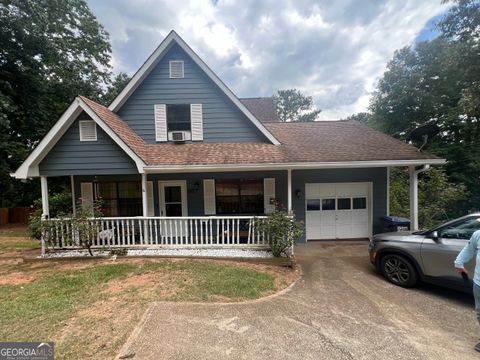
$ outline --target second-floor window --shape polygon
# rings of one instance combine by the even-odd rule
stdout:
[[[191,131],[191,123],[190,104],[176,104],[174,105],[166,105],[167,125],[167,131]]]

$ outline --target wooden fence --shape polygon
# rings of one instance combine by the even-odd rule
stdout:
[[[13,208],[0,208],[0,225],[3,225],[11,223],[15,223],[26,224],[30,215],[32,209],[25,207],[17,207]]]

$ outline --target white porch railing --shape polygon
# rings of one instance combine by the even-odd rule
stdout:
[[[217,216],[205,217],[119,217],[97,218],[88,219],[91,231],[85,236],[91,236],[92,248],[127,247],[125,248],[146,247],[178,248],[215,247],[268,247],[267,237],[256,228],[255,219],[266,218],[262,216],[257,217],[247,216]],[[42,245],[52,248],[61,249],[78,248],[80,244],[79,234],[71,218],[46,220],[49,224],[44,231]]]

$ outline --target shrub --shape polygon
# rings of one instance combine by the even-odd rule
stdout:
[[[62,216],[57,216],[57,219],[53,220],[51,219],[39,221],[40,235],[43,234],[45,246],[53,248],[54,247],[61,242],[62,246],[71,245],[76,245],[82,248],[87,249],[90,255],[93,256],[91,249],[93,245],[93,241],[98,235],[98,223],[90,220],[102,216],[102,203],[101,199],[96,199],[93,204],[86,206],[80,197],[78,204],[77,203],[75,216],[71,216],[66,220],[62,220]],[[58,221],[67,221],[71,230],[58,233],[57,232]]]
[[[53,218],[71,216],[73,210],[72,207],[72,200],[70,192],[65,192],[59,193],[49,196],[49,203],[50,217]],[[28,233],[30,237],[40,240],[42,230],[41,226],[42,206],[41,199],[37,199],[34,203],[36,209],[30,216],[28,222]]]
[[[288,213],[282,211],[278,211],[271,214],[270,213],[266,219],[256,219],[255,222],[259,230],[267,235],[270,249],[275,257],[281,257],[283,254],[288,255],[287,250],[291,248],[294,244],[303,234],[304,230],[304,226],[303,222],[296,221],[293,217],[288,215]]]

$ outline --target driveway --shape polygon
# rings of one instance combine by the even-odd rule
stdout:
[[[480,359],[480,355],[472,349],[479,339],[480,329],[474,317],[472,296],[427,285],[422,285],[415,289],[404,289],[391,285],[375,273],[368,260],[366,242],[334,242],[326,243],[312,242],[296,248],[297,259],[303,270],[303,276],[295,285],[282,294],[252,302],[236,304],[157,303],[152,305],[121,351],[121,355],[134,355],[134,359],[386,359]]]

